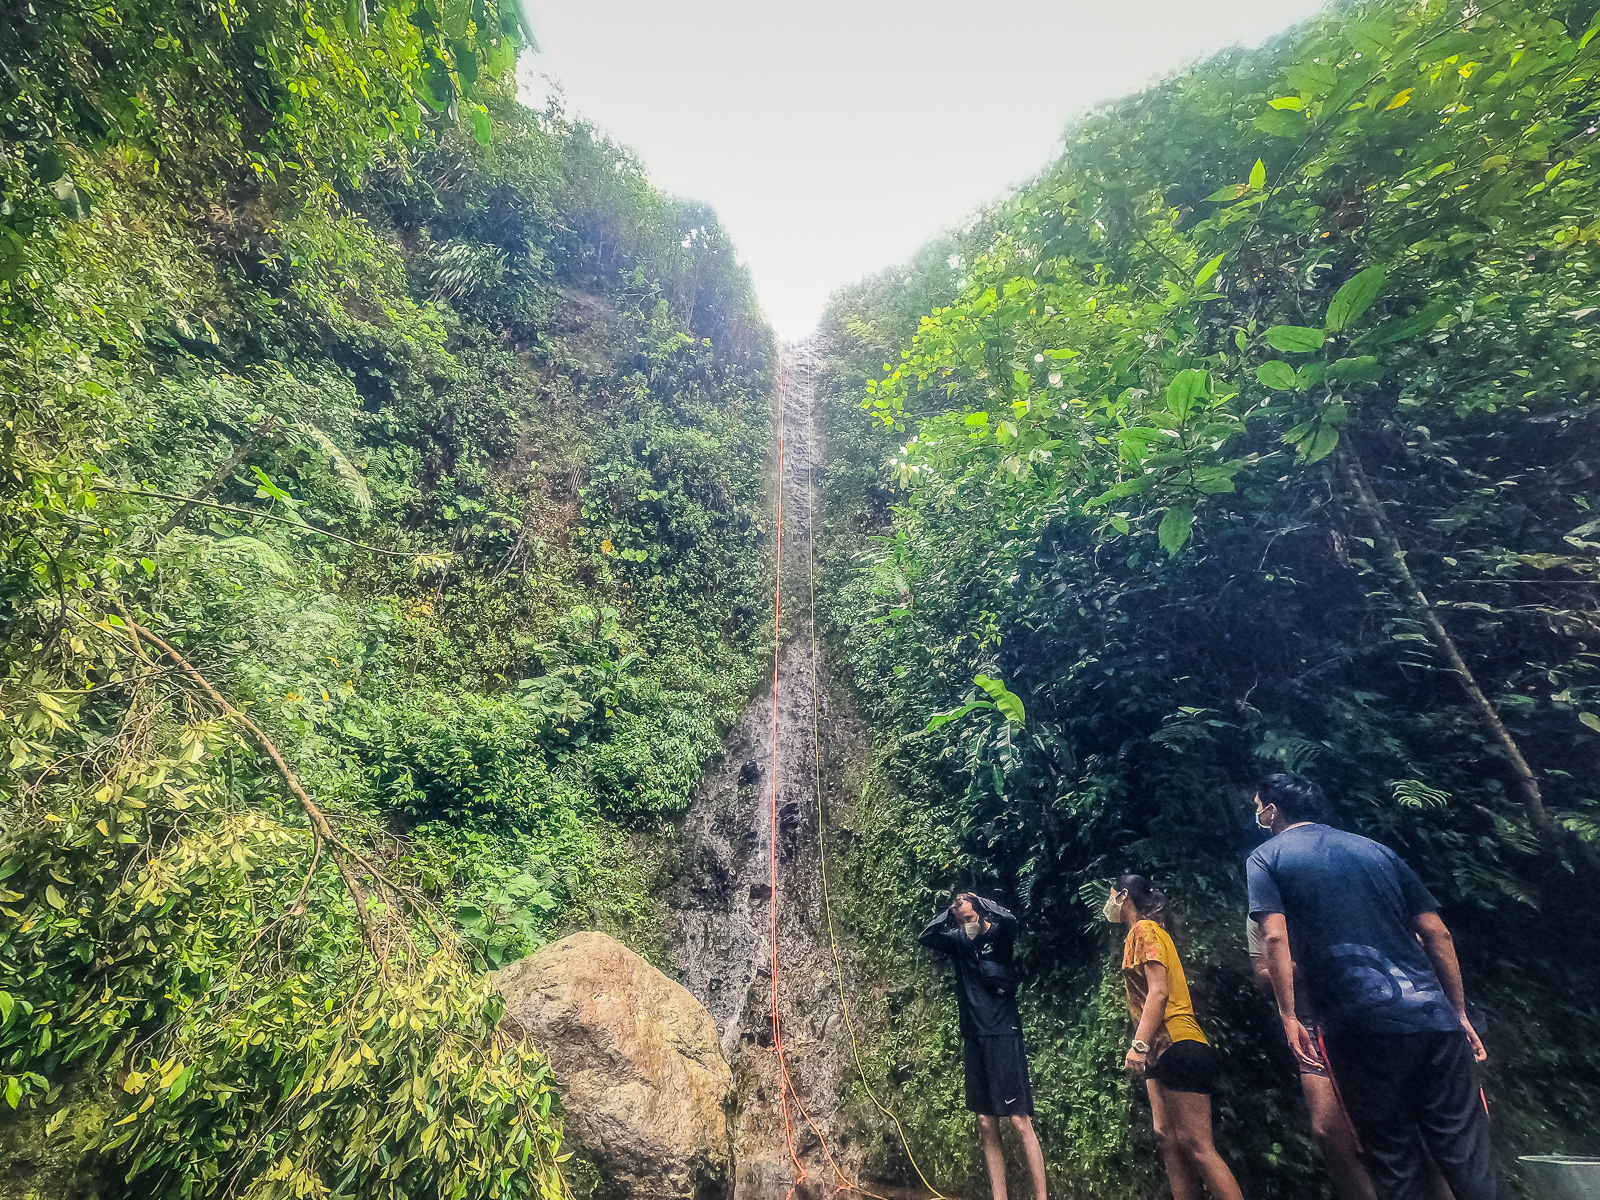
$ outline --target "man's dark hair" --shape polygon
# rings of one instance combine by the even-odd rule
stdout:
[[[1287,822],[1294,823],[1305,821],[1323,822],[1328,814],[1327,800],[1319,785],[1296,773],[1276,773],[1265,777],[1257,784],[1257,793],[1263,806],[1273,805]]]

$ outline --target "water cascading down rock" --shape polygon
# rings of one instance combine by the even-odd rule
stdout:
[[[842,1182],[832,1163],[855,1177],[863,1167],[864,1136],[877,1137],[853,1122],[842,1103],[851,1071],[823,906],[818,838],[822,808],[843,808],[857,781],[863,734],[847,707],[824,685],[822,650],[813,650],[808,602],[813,478],[822,458],[813,419],[816,350],[804,343],[782,348],[779,391],[782,446],[783,641],[777,689],[752,701],[697,789],[684,824],[681,866],[671,895],[670,947],[676,972],[713,1015],[734,1077],[737,1100],[732,1122],[737,1196],[782,1198],[802,1174],[826,1190]],[[771,823],[774,800],[777,808],[778,941],[781,976],[781,1025],[792,1088],[787,1131],[773,1040],[769,928]],[[855,990],[850,955],[844,961],[847,989]]]

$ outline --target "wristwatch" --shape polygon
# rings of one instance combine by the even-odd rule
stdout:
[[[1131,1048],[1138,1053],[1149,1055],[1151,1048],[1147,1042],[1136,1038],[1132,1043]]]

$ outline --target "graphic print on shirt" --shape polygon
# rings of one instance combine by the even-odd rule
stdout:
[[[1402,1013],[1407,1024],[1426,1026],[1432,1023],[1419,1014],[1427,1012],[1431,1015],[1441,1011],[1451,1026],[1455,1021],[1453,1010],[1433,971],[1412,975],[1400,964],[1386,957],[1376,947],[1351,943],[1329,946],[1326,957],[1330,972],[1339,978],[1338,990],[1346,1000],[1342,1008],[1364,1011],[1380,1017],[1387,1013],[1399,1017]]]

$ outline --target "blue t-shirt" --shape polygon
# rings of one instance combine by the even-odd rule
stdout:
[[[1383,844],[1317,823],[1287,829],[1253,851],[1247,862],[1250,917],[1258,920],[1271,912],[1285,915],[1290,948],[1312,1008],[1327,1027],[1389,1033],[1460,1029],[1459,1020],[1415,932],[1414,917],[1438,909],[1436,901],[1409,866]]]

